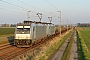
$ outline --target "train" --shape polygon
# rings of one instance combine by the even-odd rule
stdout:
[[[24,21],[21,23],[17,23],[15,30],[14,46],[15,45],[18,47],[29,47],[35,43],[36,42],[40,40],[55,34],[56,30],[54,24],[45,22],[41,22],[31,21]]]

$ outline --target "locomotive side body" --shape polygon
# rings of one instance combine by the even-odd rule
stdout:
[[[47,32],[46,30],[47,36],[49,36],[55,34],[55,26],[50,24],[47,26]]]
[[[56,26],[52,25],[48,27],[50,27],[50,35],[56,34],[55,33],[55,27]]]
[[[42,25],[38,26],[37,24],[33,29],[34,29],[34,39],[36,40],[46,37],[46,27],[48,26]]]

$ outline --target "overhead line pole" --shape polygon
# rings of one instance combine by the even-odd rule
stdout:
[[[28,22],[30,18],[30,13],[29,15],[30,11],[27,12],[27,16]]]
[[[71,20],[70,22],[70,30],[72,26],[71,24]]]
[[[67,22],[67,32],[68,30],[68,19],[66,20]]]
[[[52,21],[52,17],[48,17],[50,22],[51,23]],[[51,25],[50,23],[50,28],[51,30]]]
[[[61,11],[57,11],[60,12],[60,18],[59,16],[60,20],[60,38],[61,36]]]

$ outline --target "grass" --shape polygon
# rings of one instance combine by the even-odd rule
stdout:
[[[14,34],[15,28],[0,28],[0,35],[3,35]]]
[[[90,30],[81,30],[80,33],[82,38],[84,39],[85,43],[87,46],[90,52]]]
[[[78,59],[81,60],[85,60],[84,52],[83,51],[83,47],[82,49],[83,45],[82,47],[81,37],[80,39],[77,31],[77,35],[78,41],[77,39],[78,44],[77,42],[78,50]]]
[[[12,34],[7,35],[9,36],[6,35],[0,36],[0,44],[4,44],[7,43],[15,41],[14,40],[14,35]]]
[[[78,53],[79,57],[79,60],[90,60],[90,28],[84,28],[84,30],[79,30],[78,33],[78,51],[79,55]]]
[[[13,41],[13,39],[15,28],[0,28],[0,44],[3,44]]]

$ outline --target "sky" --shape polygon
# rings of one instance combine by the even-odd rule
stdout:
[[[60,13],[57,11],[61,11],[61,16],[62,22],[60,23],[65,24],[66,24],[66,20],[68,19],[68,24],[73,23],[71,24],[82,23],[90,23],[90,0],[0,0],[0,24],[6,23],[9,24],[15,24],[21,22],[25,21],[23,20],[28,20],[27,18],[28,14],[28,11],[31,11],[29,12],[30,18],[29,20],[34,21],[39,21],[39,19],[37,15],[35,14],[40,13],[42,13],[42,20],[40,21],[45,22],[49,22],[49,21],[48,17],[52,17],[52,23],[55,24],[59,24],[60,20],[61,19],[57,17],[60,17]]]

